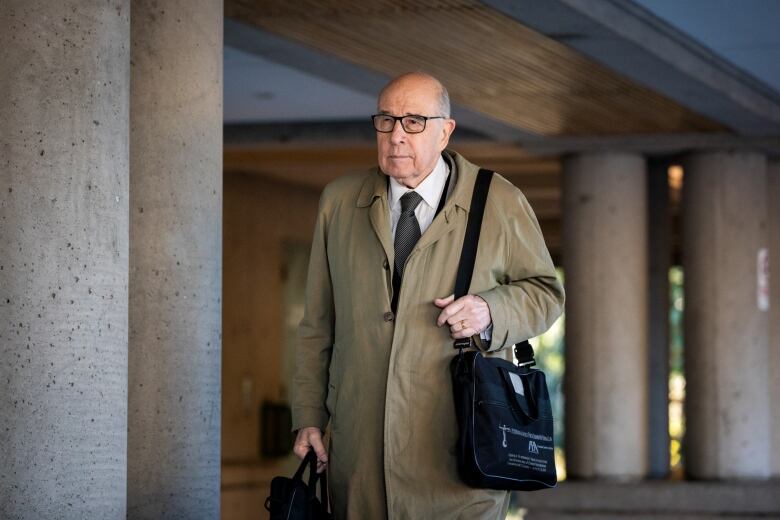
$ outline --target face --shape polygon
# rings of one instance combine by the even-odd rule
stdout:
[[[400,121],[396,122],[392,132],[386,133],[377,132],[378,162],[382,171],[408,187],[413,188],[420,184],[434,168],[442,151],[446,148],[451,134],[455,127],[455,121],[451,119],[433,119],[427,121],[425,129],[422,133],[409,134],[404,131]],[[436,83],[427,78],[414,76],[408,76],[398,80],[385,89],[378,102],[378,112],[395,116],[418,115],[431,117],[440,116],[439,99],[439,90]]]

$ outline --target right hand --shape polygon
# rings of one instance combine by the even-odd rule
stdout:
[[[328,459],[327,454],[322,439],[322,431],[317,427],[306,427],[299,430],[294,444],[293,451],[300,459],[304,459],[309,450],[313,449],[317,457],[317,473],[321,473],[326,470]]]

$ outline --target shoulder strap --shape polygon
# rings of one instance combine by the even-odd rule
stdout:
[[[472,278],[482,221],[488,193],[493,174],[491,170],[480,169],[475,183],[470,207],[466,230],[457,273],[454,292],[455,300],[467,294]]]
[[[480,169],[474,187],[466,231],[457,273],[454,294],[456,300],[468,293],[473,273],[480,233],[488,192],[493,176],[493,172],[485,169]],[[521,365],[533,366],[535,364],[533,349],[527,340],[515,345],[515,354],[518,361]],[[470,346],[471,342],[470,337],[462,340],[456,340],[454,346],[460,349]]]

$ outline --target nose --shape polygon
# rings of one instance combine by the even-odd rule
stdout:
[[[402,125],[400,120],[396,120],[392,131],[390,135],[392,144],[399,144],[404,143],[407,135]]]

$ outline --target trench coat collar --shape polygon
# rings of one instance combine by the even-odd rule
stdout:
[[[442,154],[449,164],[456,183],[440,214],[434,220],[418,242],[416,249],[425,249],[456,228],[456,223],[462,219],[465,223],[470,206],[472,194],[478,168],[456,152],[446,149]],[[394,261],[394,246],[390,230],[387,176],[377,166],[367,177],[358,196],[357,208],[369,208],[369,216],[373,229],[379,240],[391,265]]]
[[[454,205],[468,212],[470,205],[471,197],[478,167],[469,162],[458,153],[448,149],[443,152],[444,157],[448,162],[452,170],[456,172],[457,180],[452,192],[443,209],[445,214],[452,211]],[[373,205],[379,199],[383,200],[386,208],[388,206],[387,195],[388,184],[387,177],[378,167],[373,169],[361,188],[357,202],[357,207],[367,207]]]

